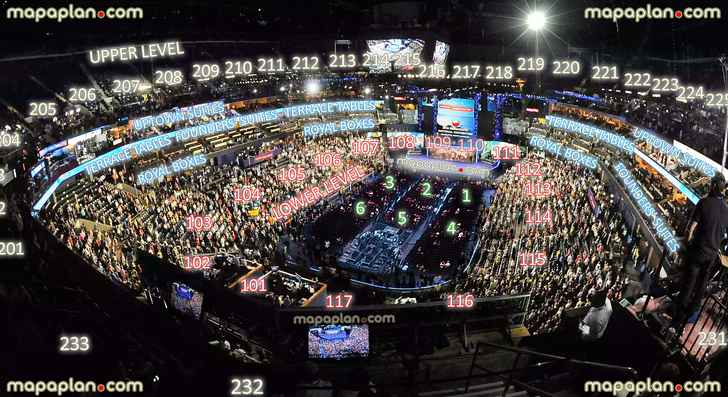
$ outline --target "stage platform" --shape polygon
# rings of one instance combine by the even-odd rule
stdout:
[[[397,228],[387,225],[382,222],[373,222],[366,227],[364,231],[357,236],[345,246],[342,254],[338,261],[341,266],[345,268],[380,275],[391,275],[403,258],[400,249],[412,234],[410,230]]]
[[[420,154],[415,154],[394,160],[394,166],[399,169],[406,171],[422,174],[428,174],[459,178],[468,177],[482,179],[487,179],[491,178],[494,171],[499,168],[501,161],[491,162],[492,161],[471,162],[464,162],[452,160],[439,159]]]

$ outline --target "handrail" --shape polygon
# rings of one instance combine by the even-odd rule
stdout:
[[[517,368],[520,357],[523,354],[554,360],[546,363],[538,363],[537,366],[563,362],[580,366],[603,369],[619,372],[627,375],[632,379],[637,379],[638,373],[634,368],[574,359],[567,357],[538,352],[526,349],[507,346],[481,341],[476,346],[465,388],[465,393],[469,392],[470,380],[473,376],[473,369],[477,368],[487,373],[488,375],[497,377],[504,381],[505,387],[503,391],[504,397],[511,385],[515,385],[532,393],[548,397],[555,397],[555,395],[523,382],[518,379],[514,379],[514,373],[524,371],[533,368],[532,366]],[[477,365],[476,362],[481,346],[486,346],[515,353],[517,353],[512,368],[508,371],[495,372],[483,367]],[[508,376],[503,375],[508,372]]]
[[[712,323],[696,321],[687,333],[674,339],[674,343],[679,346],[680,351],[682,352],[687,360],[698,372],[702,371],[712,358],[711,353],[715,352],[715,346],[701,346],[697,343],[700,338],[695,336],[701,334],[707,334],[721,332],[728,317],[728,307],[712,294],[707,296],[700,307],[698,314],[698,319],[709,310],[720,314]],[[678,329],[681,329],[686,326],[687,318],[680,325]]]
[[[462,376],[456,377],[426,380],[421,380],[413,382],[404,381],[396,382],[391,382],[367,386],[367,388],[371,388],[377,390],[391,390],[400,387],[412,387],[422,385],[428,385],[444,383],[450,383],[467,380],[474,378],[486,378],[494,376],[501,376],[510,373],[512,370],[503,370],[505,371],[492,372],[485,374],[479,374],[468,376]],[[296,385],[296,390],[337,390],[352,386],[351,384],[345,382],[334,385],[317,386],[309,385]],[[538,363],[525,368],[528,369],[533,369],[543,367],[549,363]]]
[[[532,350],[501,345],[489,342],[484,342],[480,341],[478,345],[484,345],[498,349],[505,350],[516,353],[526,354],[548,359],[567,362],[582,366],[604,369],[625,373],[632,377],[637,378],[639,375],[635,369],[631,367],[607,364],[591,361],[573,359],[568,357],[532,351]]]

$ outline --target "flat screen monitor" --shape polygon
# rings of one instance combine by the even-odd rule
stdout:
[[[369,356],[369,332],[368,325],[328,325],[324,326],[313,326],[308,329],[308,354],[310,359],[331,359],[336,360],[348,358],[364,358]]]
[[[203,294],[181,283],[173,282],[172,287],[171,296],[172,306],[177,310],[198,320],[201,314],[203,298]]]
[[[468,136],[472,135],[475,129],[475,104],[473,99],[457,98],[438,100],[437,119],[438,131],[454,133],[460,135]]]

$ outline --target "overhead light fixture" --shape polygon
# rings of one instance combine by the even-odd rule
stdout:
[[[315,95],[321,92],[321,86],[319,82],[315,80],[311,80],[305,83],[305,90],[307,94],[311,95]]]
[[[537,32],[543,30],[546,25],[546,15],[543,11],[539,10],[535,10],[530,12],[527,16],[526,23],[529,30]]]

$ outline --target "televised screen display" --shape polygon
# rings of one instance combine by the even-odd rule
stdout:
[[[184,284],[174,282],[172,285],[171,299],[173,307],[177,310],[196,319],[200,318],[203,299],[203,294],[191,288]]]
[[[444,65],[446,62],[448,54],[449,54],[450,48],[449,44],[440,41],[436,41],[435,48],[433,56],[433,63],[435,64]]]
[[[369,356],[369,332],[368,325],[328,325],[322,326],[310,327],[308,333],[308,352],[309,358],[316,359],[327,359],[362,358]]]
[[[420,39],[388,39],[384,40],[367,40],[368,51],[375,58],[379,60],[384,59],[388,59],[395,60],[400,59],[401,61],[395,63],[395,70],[411,70],[412,67],[406,67],[406,62],[415,62],[415,56],[419,56],[421,61],[421,54],[424,48],[425,41]],[[379,63],[370,67],[371,71],[378,72],[385,72],[390,70],[390,64]]]
[[[438,102],[437,122],[439,131],[447,132],[451,132],[468,135],[472,134],[475,129],[475,119],[474,114],[475,104],[473,99],[455,98],[451,99],[445,99]]]

